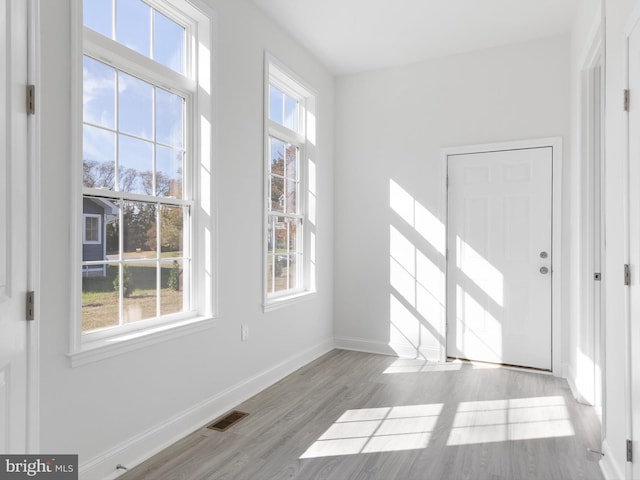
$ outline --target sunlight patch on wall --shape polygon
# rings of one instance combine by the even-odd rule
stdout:
[[[390,179],[390,207],[396,213],[426,240],[427,240],[436,251],[442,255],[445,255],[445,228],[443,223],[437,217],[421,204],[414,199],[411,195],[394,181]]]
[[[500,306],[504,306],[504,275],[473,248],[457,235],[456,239],[457,243],[457,267],[473,282],[480,288]]]
[[[563,396],[549,396],[487,401],[463,402],[458,407],[447,443],[448,446],[547,438],[563,437],[575,435],[566,404]]]
[[[366,453],[421,449],[426,448],[444,404],[426,404],[417,405],[348,410],[300,457],[301,459],[334,456],[352,455]]]

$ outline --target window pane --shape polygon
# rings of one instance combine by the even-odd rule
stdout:
[[[183,283],[184,279],[183,264],[183,260],[174,260],[169,263],[162,262],[161,268],[160,314],[165,315],[184,311],[184,298]]]
[[[272,174],[276,174],[282,176],[285,174],[284,169],[284,159],[285,143],[273,137],[270,137],[271,155],[271,162],[270,166]]]
[[[153,58],[160,63],[180,73],[184,73],[185,68],[185,29],[159,12],[154,11],[154,48]]]
[[[96,242],[96,243],[83,245],[82,262],[91,262],[109,260],[117,260],[117,256],[113,258],[105,258],[105,254],[108,255],[115,249],[117,255],[118,239],[118,225],[119,209],[117,202],[97,197],[83,197],[84,235],[86,241]],[[115,240],[113,237],[115,232]]]
[[[130,323],[146,319],[157,317],[157,265],[155,261],[147,263],[123,264],[123,323]]]
[[[283,102],[284,94],[277,88],[270,84],[269,103],[269,118],[275,122],[282,125],[284,124],[283,109]]]
[[[82,269],[82,332],[102,328],[119,325],[119,301],[118,284],[114,282],[118,274],[118,265],[114,264],[104,264],[100,265],[84,265]]]
[[[157,246],[157,229],[156,216],[157,206],[156,204],[140,202],[124,202],[124,213],[123,249],[124,259],[143,259],[156,258]]]
[[[184,155],[183,151],[157,146],[156,149],[156,189],[157,195],[167,197],[182,198],[182,182],[183,160]]]
[[[83,59],[83,111],[84,121],[90,123],[113,129],[115,128],[116,81],[114,69],[85,55]]]
[[[286,213],[293,213],[297,214],[299,210],[298,207],[298,182],[287,180],[286,183]]]
[[[124,135],[119,135],[119,154],[118,185],[120,191],[152,195],[153,191],[153,144],[149,142],[132,138]]]
[[[268,285],[268,293],[275,293],[290,289],[298,288],[299,276],[296,271],[298,263],[298,254],[297,250],[298,240],[298,228],[297,221],[284,217],[270,217],[270,233],[273,233],[272,247],[268,247],[268,269],[268,280],[270,277],[272,285]]]
[[[165,90],[161,89],[156,89],[156,141],[165,144],[175,147],[180,148],[184,147],[184,128],[183,123],[184,113],[184,99]]]
[[[282,92],[280,89],[270,84],[269,97],[269,118],[273,121],[288,128],[297,132],[299,129],[299,101]]]
[[[115,148],[116,138],[115,133],[98,128],[85,125],[83,128],[83,184],[85,187],[114,189],[115,171]]]
[[[299,151],[298,147],[288,144],[286,147],[286,167],[285,174],[288,179],[297,180],[298,178],[298,165]]]
[[[117,10],[116,33],[116,40],[120,43],[145,56],[150,57],[150,42],[151,8],[140,0],[117,0],[116,6]]]
[[[275,282],[274,255],[268,255],[267,260],[267,293],[270,294],[275,292]]]
[[[271,211],[280,212],[284,212],[285,208],[286,198],[284,188],[284,178],[277,176],[272,176],[270,180],[271,202]]]
[[[184,217],[182,207],[161,206],[160,216],[161,228],[161,258],[180,257],[183,255],[183,239]]]
[[[83,5],[83,22],[85,26],[109,38],[112,38],[113,7],[112,0],[84,0]]]
[[[293,289],[298,288],[301,284],[301,279],[299,273],[301,264],[297,262],[301,257],[300,255],[293,253],[288,256],[288,264],[287,273],[288,277],[287,279],[289,288]]]
[[[275,260],[274,256],[275,248],[275,230],[274,225],[275,217],[269,216],[268,220],[267,247],[267,293],[273,293],[275,288]]]
[[[286,95],[285,94],[284,103],[284,126],[294,131],[298,131],[298,101]]]
[[[119,122],[119,130],[130,134],[149,139],[152,139],[153,131],[153,85],[126,74],[122,72],[118,72],[118,86],[119,96],[118,100],[119,112],[118,116]]]

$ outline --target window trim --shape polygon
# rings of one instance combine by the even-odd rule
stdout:
[[[201,0],[144,0],[153,8],[183,25],[187,24],[185,74],[188,78],[85,27],[83,23],[82,4],[81,0],[72,3],[71,20],[72,89],[71,102],[71,150],[72,214],[71,225],[71,298],[72,312],[70,324],[69,358],[72,366],[77,366],[209,327],[217,314],[217,262],[215,218],[216,206],[212,195],[214,172],[215,108],[214,71],[215,53],[213,41],[217,18],[214,11]],[[87,54],[106,64],[111,56],[117,57],[121,49],[125,49],[124,62],[111,66],[146,80],[145,70],[151,61],[153,74],[152,83],[159,87],[192,99],[191,112],[187,114],[185,147],[189,150],[192,164],[190,178],[183,181],[192,188],[189,202],[193,203],[191,235],[192,281],[190,296],[191,311],[86,333],[82,333],[82,268],[81,249],[83,222],[83,184],[81,163],[82,155],[83,98],[83,56]],[[162,78],[167,78],[179,85],[178,91],[168,87]],[[116,53],[111,55],[103,45],[115,46]],[[96,34],[101,40],[94,42]]]
[[[102,243],[101,239],[102,235],[102,216],[98,214],[83,213],[83,220],[82,237],[83,245],[98,245]],[[87,219],[92,218],[97,219],[97,235],[98,239],[95,241],[87,239]]]
[[[316,186],[311,184],[309,163],[316,163],[317,149],[315,142],[316,134],[317,92],[302,79],[269,53],[265,51],[264,64],[264,116],[263,175],[264,179],[263,224],[263,308],[265,312],[302,301],[316,293],[315,252],[315,242],[310,239],[316,235],[315,212],[311,223],[308,198],[311,191],[316,192]],[[302,277],[302,283],[299,288],[268,294],[269,281],[268,274],[268,249],[269,219],[273,216],[300,218],[303,230],[302,247],[302,266],[299,273]],[[298,147],[300,156],[299,175],[299,214],[278,214],[270,211],[269,183],[270,141],[271,137]],[[299,102],[298,117],[299,130],[296,132],[269,119],[269,106],[270,88],[272,84],[284,93]]]

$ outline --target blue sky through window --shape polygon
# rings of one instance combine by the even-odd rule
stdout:
[[[126,46],[150,58],[151,50],[151,8],[140,0],[117,0],[116,9],[117,14],[116,21],[116,40]]]
[[[83,0],[83,22],[85,26],[147,57],[152,58],[161,64],[181,74],[185,74],[186,46],[186,28],[182,26],[140,0]],[[116,17],[114,23],[114,11]]]

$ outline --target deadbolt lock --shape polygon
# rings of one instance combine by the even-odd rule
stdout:
[[[544,259],[548,257],[548,253],[546,251],[542,251],[541,253],[540,251],[540,258]]]

